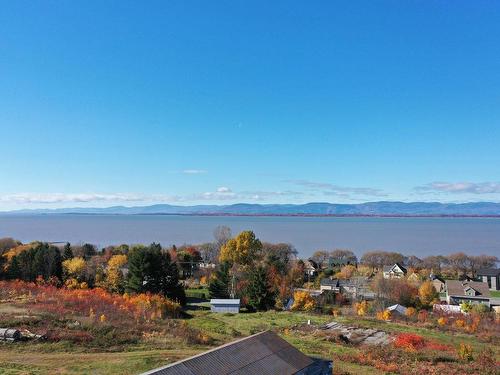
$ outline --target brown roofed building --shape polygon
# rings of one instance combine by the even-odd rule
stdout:
[[[144,373],[143,375],[258,375],[324,375],[332,373],[332,365],[330,361],[319,360],[308,357],[279,336],[269,331],[265,331],[227,344],[181,361]]]
[[[459,304],[468,301],[474,303],[483,303],[489,306],[490,304],[490,292],[487,283],[483,282],[452,280],[446,280],[445,290],[446,292],[446,297],[448,304]]]

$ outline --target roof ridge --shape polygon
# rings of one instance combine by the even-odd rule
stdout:
[[[266,333],[274,333],[270,330],[266,330],[261,332],[235,340],[221,345],[203,352],[183,359],[152,370],[143,373],[140,375],[147,375],[156,373],[159,371],[182,363],[202,356],[207,354],[221,349],[228,346],[238,343],[257,336],[262,335]]]

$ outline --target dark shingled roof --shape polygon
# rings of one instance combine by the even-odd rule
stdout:
[[[227,374],[244,375],[257,374],[261,375],[288,374],[296,374],[307,367],[313,365],[315,361],[301,352],[277,335],[269,331],[265,331],[221,346],[206,352],[143,374],[166,375],[223,375]]]
[[[487,269],[480,269],[477,273],[478,276],[491,276],[495,277],[500,275],[500,269],[494,268],[489,268]]]

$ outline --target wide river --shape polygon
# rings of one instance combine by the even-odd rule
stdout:
[[[472,254],[487,254],[500,256],[500,218],[383,218],[351,217],[347,218],[325,217],[249,217],[201,216],[100,215],[36,215],[31,216],[0,216],[0,237],[10,236],[25,242],[36,240],[51,241],[68,241],[72,243],[90,242],[101,247],[112,244],[128,243],[129,244],[158,242],[165,246],[187,244],[196,244],[213,240],[213,230],[221,224],[230,227],[234,235],[243,230],[253,230],[261,240],[272,242],[285,242],[293,244],[297,249],[301,257],[308,257],[314,250],[342,248],[350,249],[359,255],[370,250],[398,251],[404,254],[413,254],[420,257],[436,254],[448,254],[453,252],[462,251]]]

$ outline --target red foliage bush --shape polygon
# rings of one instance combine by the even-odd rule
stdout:
[[[73,290],[58,288],[52,285],[42,285],[21,281],[0,281],[0,299],[7,299],[11,300],[24,299],[33,302],[31,307],[36,310],[52,313],[58,316],[72,315],[88,317],[95,320],[104,314],[106,321],[112,321],[119,322],[126,318],[145,321],[169,317],[178,317],[180,313],[180,306],[164,297],[159,295],[143,294],[132,296],[113,294],[99,288],[89,290],[85,289]]]
[[[397,347],[412,351],[415,351],[424,348],[426,345],[425,339],[422,336],[410,333],[400,333],[396,338],[394,344]]]

